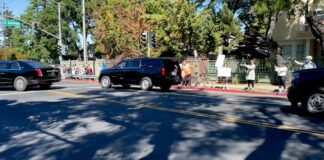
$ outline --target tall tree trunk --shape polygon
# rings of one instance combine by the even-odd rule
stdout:
[[[270,57],[273,57],[275,60],[276,65],[279,66],[281,64],[286,63],[286,61],[282,55],[282,51],[280,46],[277,42],[273,40],[273,33],[276,26],[277,21],[279,13],[273,13],[269,20],[267,31],[265,37],[266,35],[266,40],[268,44]]]
[[[287,64],[287,60],[283,57],[282,52],[281,46],[275,41],[273,39],[273,35],[274,29],[275,29],[279,14],[277,11],[276,13],[272,14],[271,18],[270,16],[270,21],[267,30],[265,37],[266,35],[266,40],[268,44],[270,57],[274,59],[276,65],[279,66],[282,64]],[[287,74],[287,77],[285,82],[284,82],[288,88],[290,85],[290,79],[291,75]]]
[[[310,27],[312,33],[318,42],[319,42],[321,51],[321,56],[324,57],[324,24],[323,24],[316,19],[315,11],[311,9],[312,8],[310,6],[312,2],[308,0],[305,7],[305,11],[306,21]]]
[[[321,51],[321,56],[324,57],[324,25],[323,25],[316,21],[315,17],[316,16],[312,14],[308,14],[307,16],[306,14],[306,20],[308,24],[310,27],[312,33],[318,42],[319,42]]]
[[[268,28],[267,34],[267,38],[272,40],[273,38],[273,32],[275,28],[277,22],[278,14],[276,13],[277,14],[273,14],[270,19],[269,30]]]

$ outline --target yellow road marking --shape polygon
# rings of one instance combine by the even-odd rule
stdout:
[[[198,117],[202,117],[212,119],[221,120],[226,122],[242,124],[257,126],[261,127],[272,128],[281,130],[285,130],[294,132],[303,133],[309,134],[317,136],[324,136],[324,132],[320,131],[305,130],[297,127],[286,125],[279,125],[268,123],[253,121],[245,120],[233,117],[209,114],[190,111],[181,110],[177,109],[162,107],[157,106],[154,104],[146,104],[140,103],[142,104],[132,102],[128,102],[117,100],[110,99],[106,98],[96,98],[93,100],[98,101],[104,101],[130,106],[136,108],[146,108],[156,110],[164,111],[182,114],[195,116]],[[67,96],[72,97],[87,99],[91,99],[93,97],[84,95],[64,92],[51,90],[50,93],[58,94]]]
[[[278,128],[283,129],[295,130],[299,130],[300,129],[292,126],[283,125],[279,125],[281,126],[278,126]]]
[[[107,98],[96,98],[93,100],[98,101],[107,101]]]
[[[78,94],[72,93],[64,92],[53,90],[51,90],[47,91],[51,93],[63,95],[71,97],[82,98],[87,99],[91,97],[89,96]]]

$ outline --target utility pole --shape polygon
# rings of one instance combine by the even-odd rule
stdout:
[[[7,60],[6,45],[6,38],[5,31],[6,27],[3,25],[2,24],[3,28],[2,26],[3,38],[3,59],[6,60]],[[5,19],[5,3],[6,2],[2,1],[2,10],[1,14],[3,18],[4,21]]]
[[[83,22],[83,50],[84,64],[88,63],[87,62],[87,45],[86,41],[87,43],[86,30],[86,24],[85,17],[86,19],[85,14],[85,0],[82,0],[82,3],[83,7],[82,5],[83,10],[82,8]]]
[[[58,44],[60,46],[62,46],[62,36],[61,21],[61,3],[59,2],[57,2],[58,8],[58,23],[59,31],[59,35],[58,39],[59,37]],[[63,66],[62,62],[63,60],[62,53],[60,53],[59,56],[60,70],[62,76],[63,73]]]
[[[150,51],[151,53],[150,44],[150,30],[148,30],[147,33],[147,55],[149,59],[151,55]]]

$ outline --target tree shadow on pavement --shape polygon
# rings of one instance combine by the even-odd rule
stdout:
[[[320,146],[323,139],[309,135],[298,134],[293,132],[279,130],[257,126],[240,124],[177,112],[170,110],[160,110],[135,104],[144,104],[172,109],[176,111],[198,111],[214,114],[227,115],[228,109],[223,109],[222,104],[228,101],[222,96],[211,96],[203,92],[175,92],[164,93],[160,92],[146,92],[110,89],[110,90],[85,91],[78,94],[87,95],[91,98],[63,98],[50,102],[43,101],[35,102],[20,102],[12,100],[0,100],[0,159],[120,159],[124,160],[143,159],[241,159],[263,155],[262,159],[282,158],[284,152],[293,158],[304,159],[311,157],[322,157],[323,153],[320,147],[313,149],[312,145],[316,147]],[[281,120],[275,117],[268,110],[260,109],[259,113],[278,124],[282,124]],[[306,147],[293,148],[294,152],[304,153],[296,155],[287,146],[291,139],[293,144],[305,143]],[[306,151],[307,147],[314,150],[310,153]],[[106,100],[95,100],[101,98],[106,98]],[[193,96],[201,98],[196,100]],[[233,112],[237,112],[234,107]],[[270,147],[274,149],[266,150]],[[265,157],[274,154],[273,156]]]

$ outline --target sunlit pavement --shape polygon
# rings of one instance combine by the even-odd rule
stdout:
[[[71,82],[65,81],[53,86],[51,90],[40,90],[35,88],[25,92],[15,92],[12,87],[2,87],[0,91],[0,159],[70,159],[150,159],[154,160],[163,159],[189,159],[200,160],[219,159],[224,160],[231,159],[235,160],[246,159],[272,160],[281,159],[324,159],[324,119],[322,115],[313,116],[291,109],[286,97],[276,97],[202,91],[178,91],[174,89],[169,92],[161,92],[157,89],[153,91],[145,92],[136,87],[129,89],[123,89],[117,86],[111,89],[103,89],[94,83]]]

